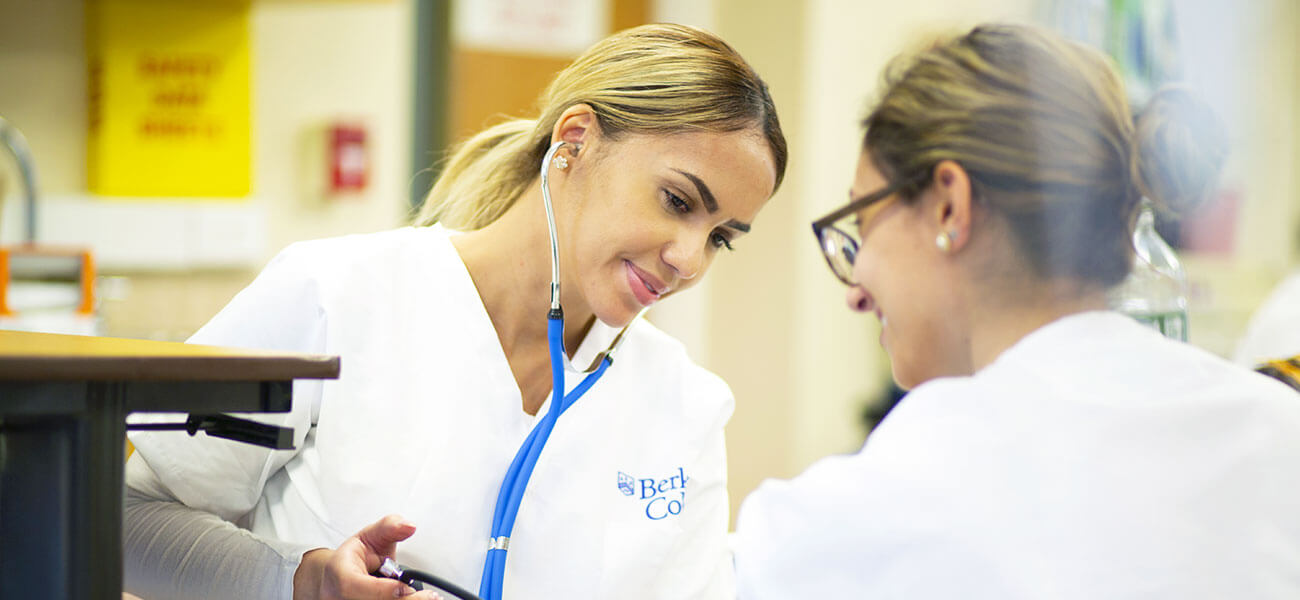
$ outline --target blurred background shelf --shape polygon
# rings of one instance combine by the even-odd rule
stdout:
[[[99,269],[104,272],[167,271],[179,272],[214,269],[259,268],[266,257],[268,242],[267,210],[262,203],[242,198],[233,200],[144,198],[99,198],[88,195],[46,195],[41,200],[37,239],[46,244],[87,246],[94,249]],[[21,204],[14,202],[4,203],[0,219],[0,240],[17,240],[20,234]]]

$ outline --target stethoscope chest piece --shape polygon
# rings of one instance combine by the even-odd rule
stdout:
[[[402,567],[391,558],[387,557],[373,575],[399,580],[417,591],[422,591],[426,585],[432,586],[438,590],[452,595],[462,600],[481,600],[477,595],[446,580],[426,572]]]

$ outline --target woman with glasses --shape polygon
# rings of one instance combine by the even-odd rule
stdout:
[[[876,316],[897,383],[911,390],[856,454],[823,459],[794,480],[766,482],[743,503],[733,541],[740,598],[1300,598],[1300,397],[1282,385],[1107,310],[1107,290],[1125,278],[1131,263],[1130,229],[1141,197],[1169,206],[1192,203],[1210,193],[1224,149],[1207,110],[1177,89],[1156,93],[1134,121],[1119,79],[1101,54],[1026,26],[986,25],[898,60],[889,70],[882,98],[864,121],[865,136],[848,204],[813,225],[832,271],[847,284],[850,309]]]
[[[296,451],[272,451],[215,439],[164,433],[132,434],[138,451],[128,465],[125,534],[127,589],[145,598],[379,598],[413,593],[396,580],[370,576],[388,556],[397,560],[380,574],[426,572],[490,598],[729,598],[732,570],[725,544],[728,517],[723,430],[734,404],[726,384],[690,361],[682,345],[637,317],[648,306],[698,282],[716,257],[732,249],[781,182],[787,150],[767,86],[735,50],[712,34],[685,26],[653,25],[620,32],[594,46],[558,75],[540,99],[540,116],[501,123],[464,142],[451,156],[412,228],[294,244],[189,341],[341,355],[340,380],[296,383],[293,411],[273,423],[294,428]],[[538,435],[551,413],[554,369],[569,373],[562,417]],[[523,487],[505,485],[528,468],[514,458],[537,439],[545,442]],[[554,320],[562,323],[562,340],[548,340]],[[615,364],[600,359],[621,340]]]

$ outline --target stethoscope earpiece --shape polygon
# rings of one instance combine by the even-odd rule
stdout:
[[[562,141],[553,143],[542,160],[540,174],[543,199],[548,224],[551,248],[551,258],[552,274],[550,312],[555,314],[561,311],[560,302],[560,285],[558,240],[553,207],[549,185],[549,166],[556,157],[556,153],[566,143]],[[567,168],[567,159],[562,168]]]
[[[567,169],[569,165],[569,158],[563,155],[557,154],[548,162],[557,169],[563,171]],[[572,157],[576,158],[581,149],[581,144],[577,143],[557,142],[557,144],[562,146],[567,144],[570,148]],[[544,168],[548,161],[544,160],[543,163]]]

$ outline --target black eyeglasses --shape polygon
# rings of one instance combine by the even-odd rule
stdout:
[[[860,211],[870,205],[885,199],[901,190],[907,183],[900,181],[885,188],[850,201],[848,204],[820,218],[812,223],[813,232],[822,250],[828,265],[834,274],[847,285],[855,285],[852,275],[853,266],[860,246],[860,241],[856,239],[857,227],[836,226],[836,222]]]

